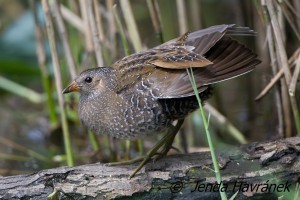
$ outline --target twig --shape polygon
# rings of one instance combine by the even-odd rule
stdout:
[[[50,3],[51,1],[52,14],[56,22],[57,27],[60,34],[59,35],[61,38],[66,58],[68,65],[67,65],[72,79],[75,79],[76,75],[76,68],[75,63],[71,50],[68,37],[67,31],[64,24],[59,7],[58,0],[51,0]]]
[[[55,81],[57,92],[60,110],[61,112],[61,120],[63,132],[64,141],[66,154],[67,158],[67,162],[68,166],[73,166],[74,164],[71,146],[69,132],[69,128],[67,122],[66,114],[64,106],[64,98],[62,92],[62,86],[60,68],[60,66],[57,53],[57,49],[55,39],[54,29],[52,19],[50,13],[49,5],[47,0],[42,0],[42,6],[44,11],[46,23],[47,32],[49,41],[54,71]]]
[[[69,9],[64,6],[65,5],[60,4],[60,9],[62,16],[67,22],[73,26],[78,30],[83,33],[85,33],[85,29],[83,20]]]
[[[262,99],[272,88],[275,84],[279,81],[283,74],[283,68],[280,68],[278,72],[275,74],[271,80],[259,94],[255,99],[257,101]],[[297,58],[300,52],[300,48],[299,47],[289,59],[289,65],[291,69],[296,65],[294,65],[295,59],[296,56]],[[273,60],[272,63],[274,63]]]
[[[94,43],[96,59],[98,67],[100,67],[104,65],[103,60],[101,46],[99,38],[98,28],[96,27],[97,25],[95,20],[94,11],[93,6],[94,8],[93,0],[87,0],[86,3],[87,3],[86,8],[87,6],[88,16],[89,26],[90,26],[92,31],[93,37],[93,43]]]
[[[141,51],[142,49],[142,44],[141,40],[136,23],[134,17],[133,13],[129,0],[121,0],[123,1],[119,1],[123,14],[125,20],[129,34],[130,34],[131,41],[132,41],[135,52]]]

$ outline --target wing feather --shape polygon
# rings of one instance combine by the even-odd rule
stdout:
[[[112,67],[116,70],[119,83],[119,93],[126,92],[130,85],[141,89],[141,85],[147,81],[150,89],[152,88],[155,92],[154,96],[161,99],[168,98],[177,98],[190,96],[194,95],[186,69],[192,67],[199,92],[204,91],[207,87],[207,85],[229,79],[240,75],[250,71],[260,62],[257,58],[256,54],[246,47],[230,37],[230,35],[254,35],[255,32],[246,27],[238,27],[234,25],[217,25],[209,28],[186,34],[178,38],[165,43],[149,50],[144,51],[126,57],[113,64]]]

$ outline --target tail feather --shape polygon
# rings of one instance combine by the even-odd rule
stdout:
[[[198,80],[203,84],[207,85],[225,80],[236,77],[236,76],[241,75],[254,69],[254,66],[260,63],[260,60],[257,59],[257,55],[249,49],[242,44],[238,43],[237,41],[233,40],[229,37],[224,37],[212,48],[204,56],[213,63],[203,69],[197,69],[194,71],[199,71],[196,76],[196,80]]]

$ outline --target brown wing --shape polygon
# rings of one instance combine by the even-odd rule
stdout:
[[[145,84],[146,80],[149,87],[155,89],[155,97],[160,98],[173,98],[184,97],[194,95],[186,70],[189,67],[193,67],[196,81],[199,92],[203,91],[207,85],[238,76],[252,70],[260,62],[255,54],[245,46],[227,36],[228,35],[253,35],[253,31],[248,28],[242,27],[237,27],[233,25],[220,25],[187,34],[149,50],[134,54],[123,59],[115,63],[112,67],[116,69],[120,83],[120,92],[127,89],[131,85]]]
[[[203,67],[212,64],[209,60],[191,50],[194,48],[181,43],[182,38],[178,38],[175,43],[170,45],[162,46],[158,49],[151,49],[130,55],[114,63],[112,67],[116,70],[119,83],[119,92],[124,90],[140,81],[144,78],[149,76],[157,70],[161,69],[170,69],[172,70],[185,69],[189,67]]]
[[[213,63],[211,62],[205,58],[200,54],[193,51],[195,48],[194,46],[190,46],[186,44],[187,40],[189,37],[189,33],[187,33],[182,36],[174,40],[174,42],[169,42],[161,45],[155,48],[154,47],[154,51],[158,53],[152,58],[148,61],[150,63],[158,67],[160,67],[170,69],[185,69],[191,67],[203,67]]]

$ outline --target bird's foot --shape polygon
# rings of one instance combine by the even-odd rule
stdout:
[[[173,142],[176,135],[182,125],[184,121],[183,119],[182,119],[177,122],[176,126],[173,126],[166,134],[153,148],[149,150],[143,160],[133,172],[130,176],[129,179],[131,179],[151,158],[154,158],[154,162],[163,157],[166,156],[169,151],[172,147]],[[157,151],[162,147],[163,147],[161,151]]]
[[[163,149],[163,150],[159,152],[156,152],[155,154],[155,158],[153,155],[154,159],[153,157],[153,162],[155,162],[160,159],[168,155],[166,154],[171,150],[169,149],[173,149],[178,152],[179,152],[181,151],[177,148],[173,146],[165,148],[165,145]]]
[[[130,160],[117,162],[107,163],[103,165],[107,166],[113,166],[126,165],[135,164],[133,163],[139,162],[143,160],[145,156],[141,156]]]

